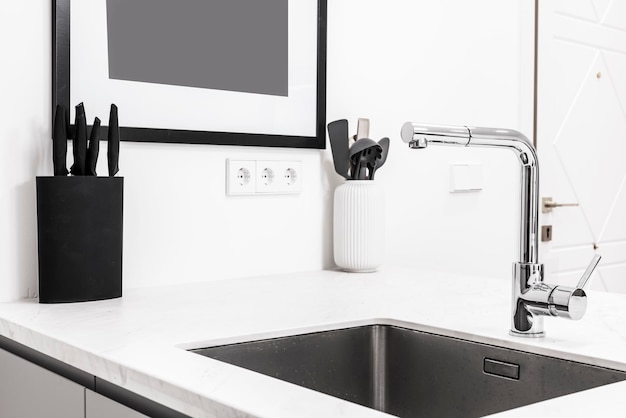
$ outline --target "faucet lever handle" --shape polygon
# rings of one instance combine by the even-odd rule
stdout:
[[[550,315],[562,317],[577,320],[583,317],[587,307],[587,295],[583,289],[588,282],[590,278],[601,258],[601,255],[595,255],[588,266],[575,288],[564,286],[555,286],[552,290],[548,299]]]
[[[592,259],[587,268],[583,274],[577,285],[578,290],[579,289],[583,289],[589,280],[591,276],[598,264],[601,258],[601,256],[596,254]]]

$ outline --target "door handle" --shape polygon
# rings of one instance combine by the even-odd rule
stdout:
[[[551,213],[553,208],[560,207],[568,207],[579,206],[579,204],[577,203],[558,203],[553,201],[552,197],[543,197],[542,200],[542,213]]]

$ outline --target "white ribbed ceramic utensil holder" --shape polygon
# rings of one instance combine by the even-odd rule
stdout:
[[[349,180],[337,187],[334,194],[334,223],[333,227],[334,251],[334,259],[338,267],[346,271],[359,272],[375,271],[382,263],[384,248],[384,199],[383,192],[375,180]]]

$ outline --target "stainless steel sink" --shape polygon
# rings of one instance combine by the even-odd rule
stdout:
[[[570,361],[388,325],[371,325],[191,350],[196,353],[235,365],[388,413],[404,417],[476,417],[498,412],[571,393],[626,379],[626,373]]]

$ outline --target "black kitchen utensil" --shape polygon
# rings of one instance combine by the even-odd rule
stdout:
[[[119,170],[119,158],[120,138],[120,134],[118,116],[118,109],[115,104],[111,104],[108,129],[108,134],[107,155],[109,176],[114,176]]]
[[[85,111],[83,102],[76,106],[75,127],[75,135],[73,139],[73,150],[74,162],[70,170],[72,175],[79,176],[85,174],[85,168],[87,149],[87,129]]]
[[[378,168],[380,168],[385,162],[387,158],[390,144],[390,140],[388,137],[384,137],[378,142],[382,149],[382,152],[381,159],[378,164]]]
[[[62,105],[57,105],[55,111],[53,133],[53,168],[54,176],[66,176],[68,172],[66,164],[67,154],[67,123],[65,110]]]
[[[375,173],[386,161],[389,149],[390,141],[388,137],[383,137],[378,143],[381,147],[381,155],[374,165],[370,168],[369,175],[369,180],[374,180]]]
[[[86,170],[85,175],[92,176],[97,176],[96,169],[97,161],[99,153],[100,129],[101,122],[99,118],[96,117],[93,124],[90,136],[89,144],[87,153],[86,166]]]
[[[350,148],[350,160],[354,168],[352,172],[352,180],[364,180],[368,178],[367,170],[369,165],[375,164],[376,159],[380,159],[382,152],[382,148],[378,143],[368,138],[361,138],[354,143]]]
[[[373,176],[376,169],[377,164],[381,157],[382,152],[380,148],[374,147],[370,147],[360,153],[364,156],[361,157],[364,162],[360,163],[365,165],[366,170],[361,169],[360,178],[358,179],[363,180],[367,179],[369,180],[373,180]]]
[[[350,162],[349,153],[349,144],[348,121],[344,119],[332,122],[328,124],[328,129],[335,171],[344,178],[349,179]]]

